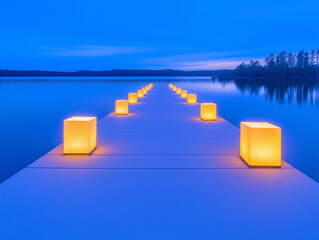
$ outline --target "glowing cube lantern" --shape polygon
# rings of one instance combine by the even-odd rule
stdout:
[[[182,92],[181,88],[177,88],[176,91],[177,94],[181,94],[181,90]]]
[[[241,122],[240,127],[240,155],[243,160],[251,167],[281,167],[281,128],[266,122]]]
[[[175,91],[177,91],[177,86],[174,86],[173,89]]]
[[[138,93],[129,93],[128,96],[128,102],[131,104],[136,104],[137,102],[137,97],[138,99],[137,94]]]
[[[201,119],[207,121],[215,121],[217,118],[216,104],[212,103],[201,103],[200,109],[201,113]]]
[[[83,117],[75,116],[64,120],[63,139],[63,154],[90,154],[96,147],[96,135],[97,121],[96,117]]]
[[[187,98],[187,90],[182,90],[181,93],[181,98]]]
[[[142,87],[143,93],[143,94],[147,94],[147,91],[145,87],[143,89]]]
[[[196,104],[197,102],[197,95],[195,94],[188,94],[187,97],[187,103],[190,104]]]
[[[138,94],[137,92],[138,98],[143,98],[144,96],[143,90],[138,90]]]
[[[169,86],[171,88],[174,86],[170,83]]]
[[[118,115],[127,115],[128,113],[128,100],[117,100],[115,106],[115,114]]]

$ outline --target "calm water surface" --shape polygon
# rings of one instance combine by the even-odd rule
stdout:
[[[1,113],[0,124],[0,182],[1,182],[28,165],[62,142],[63,119],[75,115],[95,115],[100,119],[113,110],[115,99],[127,98],[127,93],[134,91],[145,85],[147,80],[157,84],[166,84],[173,82],[183,88],[187,89],[189,93],[198,93],[198,102],[214,102],[218,104],[218,111],[221,116],[238,126],[241,121],[268,121],[282,127],[283,159],[315,180],[319,182],[319,92],[318,87],[305,88],[298,86],[285,86],[285,88],[239,84],[231,81],[223,82],[200,79],[171,78],[167,79],[159,78],[30,78],[8,79],[0,79],[0,109]]]

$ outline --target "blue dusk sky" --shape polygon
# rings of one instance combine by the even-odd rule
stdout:
[[[243,62],[251,59],[260,60],[271,53],[277,53],[281,51],[294,52],[301,50],[310,50],[319,48],[319,0],[266,0],[262,1],[250,0],[226,0],[222,1],[204,0],[162,0],[158,1],[144,0],[89,0],[2,0],[0,8],[0,69],[28,69],[74,71],[79,70],[142,69],[175,69],[192,70],[232,68]]]

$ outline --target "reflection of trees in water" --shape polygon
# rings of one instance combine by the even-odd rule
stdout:
[[[275,100],[283,104],[286,102],[291,103],[295,101],[299,104],[304,104],[319,105],[319,87],[318,83],[314,80],[293,79],[285,80],[261,79],[225,79],[222,78],[215,80],[223,84],[230,83],[235,83],[236,86],[243,94],[248,92],[251,95],[259,95],[262,90],[268,100]]]

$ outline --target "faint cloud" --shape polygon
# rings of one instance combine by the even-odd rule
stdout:
[[[244,55],[248,53],[244,52],[208,52],[206,53],[195,53],[179,55],[168,56],[164,57],[152,58],[144,59],[144,62],[150,65],[149,68],[164,68],[186,70],[207,70],[232,69],[236,67],[243,62],[248,61],[252,59],[261,61],[264,59],[257,59],[254,57],[236,57],[239,55]]]
[[[212,69],[216,70],[221,69],[232,69],[234,68],[243,62],[242,60],[228,59],[219,59],[217,60],[208,60],[202,61],[186,62],[182,62],[177,65],[179,69],[184,70],[201,70]]]
[[[224,59],[208,60],[203,61],[185,62],[177,63],[176,68],[183,70],[205,70],[210,69],[214,70],[227,69],[233,69],[235,68],[243,62],[246,62],[252,59],[250,58],[246,59],[242,58],[228,58]],[[261,62],[263,60],[261,59],[254,59]]]
[[[126,46],[109,46],[87,45],[75,45],[68,48],[45,47],[41,47],[41,49],[45,50],[44,54],[50,55],[63,56],[82,56],[86,57],[105,56],[110,56],[122,54],[129,54],[147,52],[153,51],[155,49],[148,47]]]

